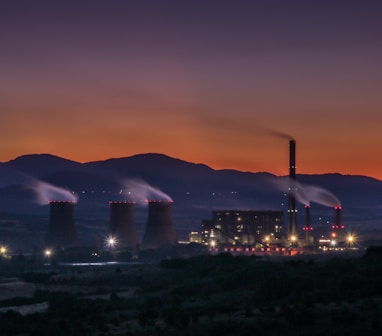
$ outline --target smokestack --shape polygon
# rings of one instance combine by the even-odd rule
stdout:
[[[74,218],[74,202],[64,201],[50,201],[50,214],[48,228],[46,238],[46,245],[50,247],[56,247],[63,248],[77,246],[79,243],[78,235],[75,227]]]
[[[148,219],[147,224],[142,243],[143,248],[157,248],[165,246],[174,245],[177,241],[176,237],[176,233],[173,225],[172,218],[172,201],[148,201]]]
[[[132,248],[136,248],[139,243],[136,227],[134,220],[134,202],[123,201],[121,202],[114,201],[109,203],[110,205],[110,212],[109,233],[117,239],[119,246],[123,247]]]
[[[312,234],[313,228],[311,225],[311,220],[310,211],[311,207],[308,205],[305,206],[306,214],[306,220],[305,227],[303,227],[303,229],[305,232],[305,245],[308,246],[312,245],[313,243],[313,238]]]
[[[343,241],[345,238],[344,231],[345,227],[342,223],[341,216],[342,209],[340,205],[336,205],[338,206],[335,206],[335,223],[336,224],[332,225],[332,239],[335,241]]]
[[[288,211],[289,215],[288,232],[289,237],[296,235],[297,231],[297,219],[296,200],[295,196],[296,188],[296,144],[295,140],[289,140],[289,159],[290,163],[289,170],[290,183],[289,192],[289,204]]]
[[[306,212],[306,223],[305,227],[308,229],[309,228],[311,228],[310,211],[310,208],[312,208],[308,205],[305,206]]]
[[[341,220],[341,206],[337,205],[336,207],[335,205],[335,225],[339,227],[343,226],[342,225]]]

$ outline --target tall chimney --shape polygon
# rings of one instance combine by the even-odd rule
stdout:
[[[308,246],[312,245],[313,243],[313,234],[312,236],[313,227],[311,226],[311,222],[310,209],[311,209],[310,205],[306,205],[305,207],[306,213],[306,220],[305,227],[303,227],[303,229],[305,232],[305,245]]]
[[[341,220],[341,207],[342,206],[338,205],[336,206],[335,207],[335,225],[339,227],[343,226],[342,225]]]
[[[74,218],[74,202],[64,201],[50,201],[50,214],[47,233],[46,238],[46,245],[50,247],[62,248],[71,247],[79,245],[79,241],[77,232],[75,227]]]
[[[176,233],[173,225],[172,218],[172,201],[148,201],[148,219],[146,229],[143,237],[142,246],[144,248],[157,248],[165,246],[173,245],[177,242]]]
[[[134,218],[134,202],[124,201],[119,202],[113,201],[108,204],[110,204],[110,212],[109,233],[117,239],[119,246],[129,248],[134,248],[138,246],[139,242],[135,223]]]
[[[338,206],[335,206],[335,222],[333,226],[332,224],[332,237],[333,241],[337,241],[339,242],[344,240],[345,238],[345,236],[344,231],[345,227],[342,223],[341,216],[342,209],[340,205],[336,205]]]
[[[310,211],[310,208],[312,208],[308,205],[305,206],[306,212],[306,226],[304,227],[308,228],[312,227],[311,226]]]
[[[297,231],[297,219],[296,200],[295,196],[296,186],[296,144],[295,140],[289,140],[289,154],[290,158],[289,159],[290,163],[289,170],[290,183],[289,192],[289,204],[288,211],[289,215],[288,232],[289,237],[296,235]]]

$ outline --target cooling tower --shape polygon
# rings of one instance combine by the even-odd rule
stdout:
[[[74,202],[64,201],[50,201],[50,214],[48,228],[46,238],[46,246],[60,248],[71,247],[79,245],[78,235],[75,227],[74,218]]]
[[[138,246],[139,242],[136,227],[134,220],[134,202],[130,202],[126,201],[120,202],[112,201],[114,202],[110,202],[110,214],[109,233],[116,238],[119,247],[134,248]]]
[[[173,245],[177,242],[176,235],[172,220],[172,201],[148,201],[148,219],[147,224],[142,243],[142,248],[157,248],[165,246]]]
[[[289,153],[290,157],[289,176],[290,180],[289,193],[289,204],[288,211],[289,215],[288,230],[288,236],[290,237],[296,235],[297,231],[297,219],[296,200],[295,196],[296,186],[296,144],[295,140],[289,140]]]

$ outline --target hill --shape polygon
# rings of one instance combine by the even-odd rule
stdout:
[[[74,192],[78,197],[75,212],[80,232],[84,236],[92,236],[95,228],[98,235],[105,230],[109,216],[108,201],[113,200],[121,200],[131,196],[126,193],[130,180],[139,181],[144,189],[145,182],[169,195],[175,202],[173,207],[174,223],[182,238],[187,232],[199,229],[201,220],[210,218],[212,209],[287,210],[287,177],[273,175],[265,172],[257,173],[243,172],[232,170],[215,170],[205,165],[188,162],[160,154],[149,153],[100,161],[81,163],[46,154],[22,156],[11,161],[0,164],[0,212],[6,213],[16,222],[27,231],[33,230],[41,233],[46,225],[48,216],[48,206],[35,204],[36,192],[30,189],[30,184],[37,179]],[[361,231],[378,229],[382,219],[382,181],[368,177],[336,174],[323,174],[321,175],[298,175],[297,179],[304,186],[317,186],[324,189],[334,195],[340,200],[343,210],[343,218],[347,225]],[[326,226],[333,221],[334,213],[333,208],[312,202],[312,224],[317,227]],[[146,209],[137,205],[137,219],[139,230],[142,231],[146,220]],[[37,227],[31,228],[29,224],[24,222],[26,215],[41,218]],[[9,229],[9,219],[5,220],[0,218],[0,234],[4,224]],[[299,225],[303,225],[303,204],[300,205]]]

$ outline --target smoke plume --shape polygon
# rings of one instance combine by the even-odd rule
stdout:
[[[303,186],[304,190],[305,193],[310,201],[314,202],[330,207],[340,205],[340,202],[338,198],[326,189],[316,186]]]
[[[310,205],[310,202],[314,202],[322,205],[330,207],[340,205],[339,199],[333,194],[329,191],[321,187],[317,186],[305,185],[287,177],[281,179],[273,179],[273,185],[278,189],[284,192],[287,190],[293,194],[297,201],[305,205]]]
[[[36,202],[41,205],[49,204],[50,201],[60,201],[77,202],[77,196],[70,191],[66,189],[52,185],[48,183],[41,181],[33,179],[31,184],[28,187],[33,190],[34,190],[37,196]]]
[[[142,205],[146,205],[148,200],[165,201],[172,202],[172,198],[157,188],[150,185],[146,182],[140,179],[128,179],[122,181],[124,188],[122,194],[130,200]]]
[[[264,132],[276,137],[283,139],[292,140],[294,140],[294,138],[290,135],[286,133],[271,129],[267,128],[262,128],[262,129]]]

